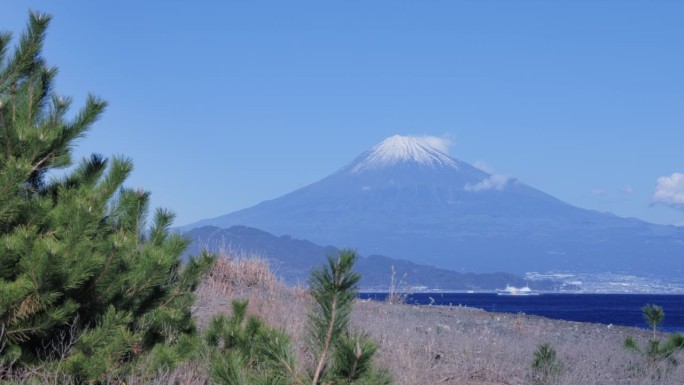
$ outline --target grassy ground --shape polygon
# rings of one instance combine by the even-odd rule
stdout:
[[[391,371],[397,385],[459,384],[464,385],[533,385],[537,384],[572,385],[684,385],[684,365],[673,367],[666,373],[661,366],[647,365],[641,357],[623,348],[625,337],[632,336],[643,346],[651,336],[648,330],[555,320],[520,314],[491,313],[465,307],[438,307],[357,301],[352,316],[352,327],[370,335],[379,345],[377,362]],[[210,274],[197,291],[197,299],[193,313],[202,331],[212,317],[221,312],[229,313],[232,299],[249,299],[249,313],[258,315],[274,327],[283,329],[295,340],[299,365],[310,367],[311,355],[307,349],[306,338],[307,315],[311,299],[304,289],[286,287],[279,282],[265,263],[257,260],[224,257],[217,262]],[[204,361],[185,363],[170,372],[158,373],[152,378],[134,373],[125,380],[127,385],[158,384],[210,384]],[[548,378],[541,378],[532,368],[533,355],[541,343],[549,343],[555,350],[563,370]],[[10,379],[9,383],[64,384],[72,382],[39,369]],[[136,366],[144,373],[145,361]],[[684,361],[684,352],[678,352],[677,358]]]
[[[557,358],[563,368],[557,376],[548,379],[549,383],[575,385],[609,384],[622,385],[651,384],[684,385],[684,366],[678,366],[656,379],[658,369],[644,364],[645,360],[623,347],[624,339],[631,335],[644,345],[650,336],[648,331],[631,328],[562,321],[518,314],[491,313],[463,307],[435,307],[358,301],[351,319],[354,327],[369,334],[379,345],[378,361],[393,373],[396,384],[466,384],[470,385],[503,384],[534,384],[537,378],[531,367],[534,353],[540,344],[549,343],[557,352]],[[270,325],[284,329],[298,342],[300,360],[310,359],[304,341],[307,309],[310,300],[304,290],[285,287],[279,284],[264,263],[224,259],[219,262],[211,276],[199,290],[195,314],[200,325],[204,325],[212,315],[229,309],[231,298],[250,299],[249,311],[265,319]],[[684,352],[679,352],[679,358],[684,360]]]

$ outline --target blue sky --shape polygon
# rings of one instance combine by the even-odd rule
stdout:
[[[136,168],[127,185],[152,191],[153,205],[173,209],[180,225],[234,211],[281,195],[325,177],[383,139],[396,134],[439,136],[451,142],[449,154],[466,162],[484,164],[498,174],[512,177],[577,206],[660,223],[684,225],[684,14],[682,1],[251,1],[63,1],[5,1],[0,4],[0,29],[12,31],[16,38],[24,28],[29,8],[53,14],[43,56],[60,70],[56,91],[73,98],[79,107],[89,91],[108,100],[111,106],[76,150],[79,157],[93,152],[132,157]]]

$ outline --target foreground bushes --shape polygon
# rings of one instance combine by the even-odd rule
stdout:
[[[290,338],[282,332],[266,326],[258,317],[246,317],[247,302],[233,301],[231,318],[220,315],[212,320],[205,334],[206,342],[213,350],[210,368],[212,378],[219,384],[233,385],[262,384],[375,384],[379,385],[392,383],[386,371],[376,369],[371,362],[377,346],[364,335],[349,330],[349,320],[360,276],[351,271],[357,255],[349,250],[340,253],[337,259],[329,257],[327,267],[314,270],[309,281],[310,293],[315,301],[309,317],[309,348],[314,354],[314,366],[310,368],[299,368]]]
[[[297,369],[288,337],[253,317],[245,320],[246,302],[234,302],[232,317],[219,316],[212,321],[203,342],[199,337],[190,310],[198,284],[215,260],[206,254],[181,266],[181,256],[189,241],[168,231],[174,214],[157,209],[150,227],[145,226],[149,208],[149,193],[122,187],[133,166],[130,160],[122,158],[107,160],[95,154],[56,180],[54,170],[72,166],[70,155],[75,140],[86,133],[104,110],[107,103],[90,95],[81,111],[71,120],[66,118],[71,101],[54,94],[51,86],[57,70],[47,66],[40,53],[50,17],[31,12],[28,27],[12,56],[6,57],[11,35],[0,34],[0,377],[22,381],[27,373],[38,371],[58,382],[111,382],[127,377],[136,363],[146,366],[142,378],[161,368],[169,369],[190,358],[211,357],[211,372],[216,382],[232,384],[272,383],[389,383],[387,374],[374,370],[370,362],[376,347],[365,336],[348,332],[348,322],[359,276],[351,271],[356,257],[353,252],[343,252],[338,259],[329,259],[329,269],[316,270],[310,283],[316,306],[310,315],[312,346],[317,356],[317,365],[308,372]]]
[[[81,111],[72,119],[66,118],[71,102],[53,93],[52,84],[57,71],[47,65],[41,55],[43,42],[50,17],[31,12],[27,29],[11,56],[6,55],[11,41],[9,33],[0,36],[0,377],[38,365],[56,368],[82,381],[93,381],[116,376],[129,363],[160,345],[171,347],[197,334],[190,312],[194,290],[214,260],[206,254],[181,266],[181,256],[187,245],[187,240],[168,231],[174,216],[166,210],[157,210],[149,229],[145,224],[149,208],[149,193],[121,187],[132,169],[131,160],[120,158],[109,160],[95,154],[57,179],[55,171],[72,165],[70,153],[75,140],[83,136],[104,111],[106,102],[90,95]]]
[[[667,340],[661,341],[657,336],[657,328],[663,320],[665,316],[664,310],[658,305],[648,304],[642,308],[643,316],[647,324],[652,328],[653,336],[644,347],[640,346],[632,336],[626,338],[624,344],[626,348],[640,355],[642,359],[641,362],[637,362],[632,368],[636,375],[641,376],[647,376],[659,380],[669,374],[679,363],[677,359],[678,353],[684,352],[684,334],[679,333],[670,335]]]

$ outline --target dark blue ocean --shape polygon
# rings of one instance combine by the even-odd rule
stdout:
[[[668,332],[684,332],[684,295],[607,294],[543,294],[536,296],[502,296],[492,293],[419,293],[408,295],[406,303],[422,305],[463,306],[472,307],[494,312],[521,313],[571,321],[588,322],[648,328],[642,316],[642,307],[648,304],[660,305],[664,310],[665,318],[659,329]],[[388,294],[382,293],[360,293],[359,298],[365,299],[384,300]]]

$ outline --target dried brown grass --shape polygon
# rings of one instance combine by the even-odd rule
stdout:
[[[302,362],[306,362],[312,358],[302,338],[306,335],[306,317],[311,299],[306,289],[288,287],[281,282],[273,273],[269,266],[268,261],[253,255],[248,255],[235,251],[224,251],[221,255],[203,283],[198,287],[196,305],[193,314],[200,328],[203,329],[214,315],[221,313],[231,314],[231,302],[236,299],[249,301],[248,311],[252,314],[258,315],[271,326],[284,331],[292,337]]]
[[[194,315],[201,330],[210,318],[219,313],[230,313],[231,303],[234,299],[249,300],[249,308],[252,313],[257,314],[274,327],[279,327],[289,332],[296,332],[298,322],[291,322],[297,319],[294,312],[303,310],[293,306],[293,298],[301,297],[305,292],[300,289],[289,288],[282,283],[272,271],[267,261],[257,256],[244,254],[236,251],[227,251],[220,255],[215,264],[196,292],[197,298],[195,305]]]
[[[356,324],[366,330],[380,345],[379,361],[393,371],[397,384],[531,384],[531,358],[540,343],[549,342],[556,349],[565,369],[558,377],[556,384],[681,384],[684,373],[681,368],[676,368],[667,379],[656,380],[643,376],[631,376],[630,368],[637,362],[637,358],[621,346],[627,334],[647,338],[647,332],[630,328],[611,328],[601,325],[561,321],[522,315],[489,313],[482,311],[463,308],[393,305],[372,303],[359,303],[355,318]]]
[[[391,265],[391,271],[390,284],[388,288],[388,293],[386,301],[392,304],[405,303],[407,298],[410,293],[410,290],[407,290],[408,286],[405,280],[408,273],[404,273],[401,279],[397,279],[396,275],[396,271],[394,265]]]
[[[397,385],[457,384],[462,385],[532,385],[531,364],[534,352],[541,343],[548,342],[557,352],[564,369],[555,380],[554,385],[684,385],[684,366],[675,367],[666,378],[655,379],[644,373],[638,373],[640,358],[623,347],[624,338],[630,335],[644,343],[649,337],[649,331],[639,329],[554,320],[521,314],[490,313],[475,309],[459,307],[416,306],[383,302],[357,301],[352,316],[352,327],[367,333],[378,343],[377,363],[391,370]],[[221,312],[230,313],[230,302],[235,299],[249,299],[249,312],[261,317],[272,326],[284,330],[294,340],[301,365],[308,365],[312,357],[305,344],[307,316],[312,300],[305,289],[285,287],[274,275],[265,260],[236,253],[222,255],[206,279],[198,289],[194,315],[201,330],[211,317]],[[203,362],[185,363],[170,372],[161,372],[152,378],[134,375],[127,379],[126,384],[210,384]],[[50,377],[48,373],[33,373],[33,383],[49,384],[68,383],[64,378]]]
[[[635,369],[640,363],[639,357],[623,348],[624,338],[631,334],[641,341],[648,339],[648,330],[555,320],[520,314],[490,313],[475,309],[460,307],[440,307],[357,301],[352,317],[352,327],[367,333],[379,344],[377,362],[393,373],[396,384],[526,385],[532,383],[531,364],[534,352],[540,343],[549,342],[556,351],[564,369],[553,383],[559,385],[684,385],[684,366],[677,367],[665,378],[657,380],[645,375],[636,375]],[[228,312],[231,298],[250,299],[249,311],[265,319],[270,325],[285,330],[297,343],[300,360],[306,362],[310,357],[305,345],[307,314],[311,299],[302,288],[288,288],[267,278],[263,283],[242,287],[234,282],[244,282],[224,275],[217,283],[215,274],[211,287],[219,288],[227,282],[232,282],[230,290],[216,291],[206,290],[201,293],[199,302],[206,305],[196,314],[199,320],[221,311]],[[237,263],[241,258],[227,258],[225,263]],[[218,267],[227,271],[241,270],[233,267]],[[260,270],[266,266],[264,261],[257,262]],[[261,272],[260,277],[272,277]]]
[[[222,253],[208,274],[203,284],[207,290],[230,296],[237,293],[242,293],[246,291],[259,291],[268,293],[272,293],[283,289],[283,286],[273,272],[267,261],[261,258],[257,255],[243,253],[235,251],[226,252]]]

